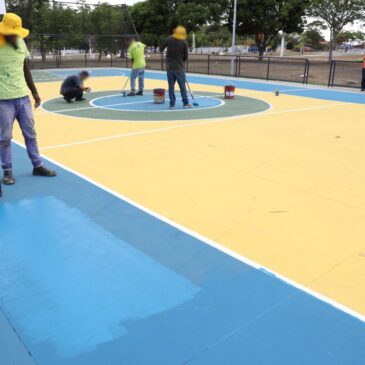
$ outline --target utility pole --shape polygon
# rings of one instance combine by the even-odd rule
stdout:
[[[232,52],[234,53],[236,45],[236,34],[237,16],[237,0],[234,0],[233,18],[232,31]],[[231,61],[231,74],[233,77],[234,73],[234,58],[232,58]]]
[[[284,31],[282,31],[281,46],[280,53],[280,57],[284,57],[285,47],[285,35]]]

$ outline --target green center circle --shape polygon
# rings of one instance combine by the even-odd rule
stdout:
[[[142,102],[144,110],[117,110],[109,107],[95,106],[94,101],[101,98],[118,97],[118,92],[114,90],[112,91],[94,92],[85,95],[86,100],[69,104],[64,101],[62,97],[57,98],[46,101],[42,106],[44,110],[61,115],[69,116],[78,118],[119,121],[142,122],[162,122],[192,120],[202,120],[232,117],[236,117],[263,112],[271,108],[270,104],[262,100],[244,96],[236,95],[234,99],[225,100],[223,96],[215,93],[203,92],[196,92],[196,100],[199,104],[205,97],[217,100],[217,106],[204,108],[202,105],[185,110],[178,108],[174,110],[169,110],[169,103],[167,100],[162,109],[164,110],[153,110],[153,98],[152,91],[145,91],[151,98],[145,103]],[[138,96],[125,98],[120,93],[120,101],[122,106],[125,103],[140,103]]]

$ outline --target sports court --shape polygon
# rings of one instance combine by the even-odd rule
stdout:
[[[365,192],[365,144],[365,95],[355,92],[214,76],[188,75],[200,106],[184,111],[178,101],[176,110],[168,110],[168,104],[154,105],[151,90],[166,86],[165,73],[147,71],[146,92],[142,98],[123,98],[120,92],[129,70],[104,68],[92,70],[89,84],[93,90],[84,102],[68,105],[60,98],[59,87],[63,78],[77,70],[42,70],[33,72],[44,104],[35,114],[41,151],[49,166],[58,170],[58,178],[51,180],[33,179],[19,130],[15,134],[14,157],[18,181],[16,188],[5,187],[0,209],[0,329],[2,364],[50,365],[143,364],[294,364],[299,365],[332,364],[361,365],[365,363]],[[235,100],[224,100],[223,89],[228,80],[237,87]]]

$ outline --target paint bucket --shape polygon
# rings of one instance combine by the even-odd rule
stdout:
[[[156,104],[164,104],[165,102],[165,89],[155,89],[153,90],[154,102]]]
[[[224,95],[225,99],[234,99],[235,97],[235,89],[236,89],[234,85],[227,85],[225,86]]]

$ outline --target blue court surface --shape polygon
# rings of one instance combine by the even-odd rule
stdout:
[[[13,144],[14,162],[16,166],[17,184],[15,189],[7,187],[0,203],[0,365],[311,365],[365,365],[365,322],[360,314],[283,276],[278,276],[234,252],[161,216],[93,181],[52,161],[46,163],[59,172],[56,179],[37,179],[30,175],[30,165],[23,147]],[[159,113],[166,114],[167,106],[153,104],[150,92],[141,98],[123,98],[113,90],[93,94],[94,99],[80,109],[81,113],[104,114],[122,112],[124,119],[129,112],[141,113],[148,112],[151,120]],[[238,88],[272,93],[278,87],[283,94],[319,99],[365,104],[365,95],[360,93],[238,79],[233,81]],[[200,106],[187,113],[217,114],[221,108],[234,108],[220,96],[199,91],[196,96]],[[223,86],[227,79],[190,75],[189,80],[195,84]],[[121,69],[94,69],[92,77],[127,76],[129,71]],[[61,112],[74,113],[60,98],[54,96],[48,102],[55,107],[59,124]],[[48,72],[58,81],[76,70],[53,70]],[[165,73],[147,71],[146,78],[164,81]],[[250,98],[236,97],[236,102],[248,112],[244,100],[253,103]],[[120,165],[115,165],[123,178],[129,172]],[[174,117],[184,113],[179,99]],[[104,147],[91,145],[89,149],[96,153]],[[67,109],[58,111],[59,101]],[[104,168],[95,167],[96,171],[105,174]],[[84,131],[88,123],[79,124]],[[148,135],[156,147],[158,142]],[[271,106],[263,102],[266,111]],[[228,139],[223,148],[231,145]],[[39,114],[47,119],[49,114]],[[67,119],[71,131],[71,119]],[[167,152],[161,149],[161,157]],[[133,147],[133,158],[137,155]]]
[[[19,179],[17,189],[7,189],[6,200],[0,208],[0,233],[6,240],[0,239],[0,365],[37,365],[188,364],[210,365],[214,364],[363,365],[365,357],[365,323],[290,285],[266,271],[255,268],[214,248],[204,238],[196,237],[124,199],[58,166],[51,166],[58,169],[59,177],[53,180],[35,180],[29,174],[29,163],[22,148],[14,145],[14,157],[17,163]]]
[[[321,87],[316,88],[312,86],[308,87],[300,84],[295,85],[291,84],[279,83],[260,81],[251,81],[231,78],[231,79],[236,87],[249,90],[272,92],[277,89],[283,94],[326,100],[338,101],[359,104],[365,104],[365,97],[364,93],[355,92],[338,89],[332,89]],[[227,77],[223,78],[197,75],[191,75],[188,80],[192,83],[215,86],[223,86],[227,81]],[[124,69],[104,69],[91,69],[91,77],[124,76],[129,76],[130,70]],[[153,71],[146,71],[146,79],[165,80],[167,75],[163,72]],[[53,70],[51,74],[60,78],[64,78],[75,73],[75,69],[69,70]]]

